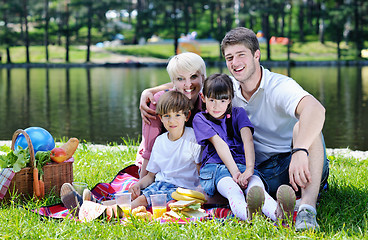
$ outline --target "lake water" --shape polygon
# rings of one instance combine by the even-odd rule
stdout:
[[[72,68],[68,69],[58,68],[30,68],[0,69],[0,140],[9,140],[16,129],[24,129],[30,126],[38,126],[47,129],[58,141],[62,136],[82,138],[89,142],[106,144],[112,142],[123,143],[123,139],[139,140],[141,131],[141,119],[138,107],[141,92],[146,88],[170,81],[165,68],[128,68],[120,67],[118,68]],[[368,113],[368,67],[294,67],[289,69],[285,68],[271,68],[272,71],[291,76],[305,89],[316,97],[326,108],[326,120],[323,132],[327,147],[332,148],[344,148],[348,147],[354,150],[368,150],[368,127],[367,123]],[[226,69],[208,68],[208,74],[219,72],[228,73]]]

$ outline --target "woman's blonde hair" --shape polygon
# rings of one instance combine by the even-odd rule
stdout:
[[[170,59],[167,66],[167,71],[170,77],[171,81],[174,81],[179,75],[179,73],[186,72],[199,72],[199,74],[203,75],[205,80],[206,76],[206,68],[204,60],[198,55],[194,53],[190,52],[186,52],[174,56],[170,58]]]
[[[183,111],[183,112],[186,117],[190,114],[189,113],[192,108],[192,104],[190,100],[182,93],[177,91],[168,91],[161,95],[158,101],[156,109],[156,113],[161,116],[168,113],[173,112],[178,112]]]

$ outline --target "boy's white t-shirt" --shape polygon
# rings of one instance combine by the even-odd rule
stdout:
[[[168,140],[168,132],[166,132],[157,137],[153,146],[149,162],[146,168],[148,172],[157,173],[154,180],[166,182],[185,188],[192,189],[194,190],[199,184],[199,177],[196,165],[201,159],[201,146],[197,144],[193,128],[185,127],[184,132],[182,137],[175,141]]]

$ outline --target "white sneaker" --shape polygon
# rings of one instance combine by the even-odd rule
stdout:
[[[296,218],[295,227],[296,231],[301,231],[310,229],[319,230],[319,226],[316,219],[316,214],[315,214],[311,211],[309,209],[303,208],[299,210]]]

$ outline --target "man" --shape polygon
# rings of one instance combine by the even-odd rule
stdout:
[[[241,27],[228,31],[221,44],[221,49],[226,61],[226,65],[233,76],[235,95],[233,101],[233,107],[242,107],[246,110],[251,121],[255,128],[254,135],[254,143],[256,158],[256,167],[262,174],[268,186],[268,191],[271,196],[275,196],[277,188],[283,184],[290,184],[296,192],[301,188],[301,199],[295,225],[297,231],[311,228],[315,229],[319,228],[316,218],[316,203],[320,188],[327,182],[328,174],[328,161],[326,157],[322,131],[325,118],[325,109],[315,98],[305,91],[292,79],[284,75],[273,73],[263,68],[260,64],[261,55],[257,38],[254,32],[246,28]],[[142,117],[146,122],[148,117],[144,103],[149,100],[147,92],[142,93],[141,104]]]

